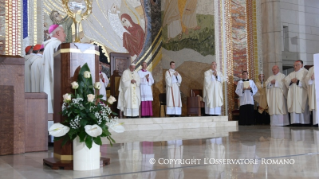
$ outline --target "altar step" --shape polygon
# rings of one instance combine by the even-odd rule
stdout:
[[[178,129],[182,129],[203,128],[226,127],[236,126],[237,128],[237,121],[228,121],[228,116],[194,116],[190,117],[173,117],[151,118],[137,118],[119,119],[119,121],[124,123],[123,126],[124,126],[126,131],[134,131],[153,130],[157,130]]]

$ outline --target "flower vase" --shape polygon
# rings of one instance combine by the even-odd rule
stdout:
[[[78,136],[73,140],[73,170],[81,171],[88,170],[92,170],[99,169],[100,167],[100,146],[98,145],[93,142],[92,147],[90,150],[85,144],[85,142],[80,142],[80,140]]]

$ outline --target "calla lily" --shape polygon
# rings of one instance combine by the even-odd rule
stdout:
[[[111,130],[112,129],[114,132],[119,133],[123,133],[125,130],[124,125],[123,127],[122,123],[117,123],[113,124],[109,126]]]
[[[85,79],[86,78],[90,78],[91,75],[89,71],[85,71],[83,75]]]
[[[63,136],[69,132],[70,128],[61,124],[62,123],[56,123],[52,125],[49,129],[49,134],[55,137],[59,137]]]
[[[97,82],[94,84],[94,88],[99,90],[101,87],[101,86],[100,82]]]
[[[89,135],[93,137],[96,137],[101,135],[102,133],[102,128],[99,126],[95,124],[96,125],[87,125],[83,128],[85,128],[85,132]]]

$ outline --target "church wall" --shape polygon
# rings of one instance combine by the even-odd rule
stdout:
[[[294,0],[280,0],[281,31],[282,43],[281,48],[283,52],[283,61],[285,65],[292,64],[294,60],[299,59],[303,60],[305,65],[309,65],[313,64],[313,54],[318,53],[319,51],[319,19],[318,21],[319,13],[319,1],[315,0],[304,0],[300,1]],[[288,27],[288,32],[286,33],[283,27],[285,26]]]

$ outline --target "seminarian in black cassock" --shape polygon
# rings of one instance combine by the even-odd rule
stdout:
[[[240,102],[240,112],[239,125],[252,125],[254,122],[254,101],[253,97],[257,92],[258,90],[253,80],[249,80],[248,77],[248,73],[247,71],[243,71],[242,74],[243,79],[238,82],[237,87],[235,93],[239,96]]]

